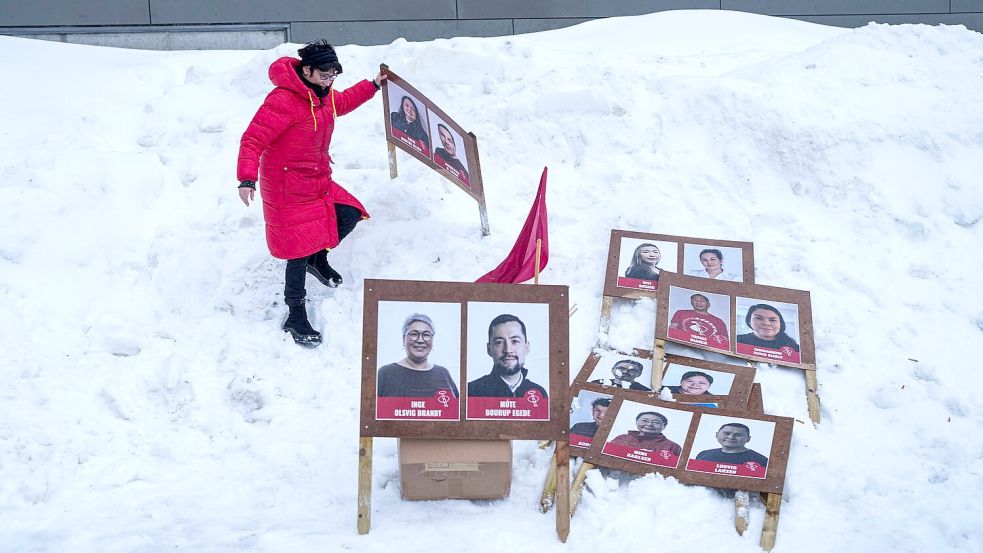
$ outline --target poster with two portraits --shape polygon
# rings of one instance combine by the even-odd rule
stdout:
[[[365,280],[363,319],[363,353],[360,426],[361,437],[385,437],[566,440],[568,425],[568,287],[412,281]]]
[[[683,274],[707,280],[746,283],[754,283],[754,266],[753,243],[745,242],[647,233],[614,229],[611,233],[604,290],[604,296],[627,298],[654,297],[657,293],[662,273]]]
[[[718,488],[737,489],[781,494],[784,484],[794,419],[740,410],[708,407],[631,395],[625,390],[615,390],[611,395],[611,400],[585,455],[586,462],[639,475],[655,472],[676,477],[680,482]]]
[[[383,64],[382,69],[388,76],[382,87],[387,141],[436,171],[478,201],[480,205],[484,205],[484,195],[475,135],[467,132],[441,109],[417,89]]]
[[[754,284],[754,262],[753,243],[612,230],[604,290],[604,296],[630,298],[653,297],[657,299],[656,338],[745,359],[801,368],[815,368],[815,356],[809,292]]]
[[[754,399],[754,368],[668,355],[663,367],[652,366],[650,352],[635,349],[630,354],[612,351],[592,351],[572,386],[570,446],[571,455],[584,457],[592,464],[638,474],[654,472],[674,476],[682,482],[714,487],[781,493],[792,433],[792,418],[763,415],[759,395]],[[651,380],[651,372],[662,370],[664,381],[672,391],[675,401],[662,401],[657,392],[645,387]]]

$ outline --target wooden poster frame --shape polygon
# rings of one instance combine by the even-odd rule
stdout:
[[[675,402],[638,398],[616,391],[603,423],[595,436],[586,459],[591,465],[605,467],[640,475],[656,473],[677,478],[681,483],[726,489],[737,489],[777,494],[781,494],[784,486],[794,421],[790,418],[756,413],[744,410],[718,409],[692,406]],[[765,477],[761,479],[735,475],[700,472],[687,469],[687,462],[697,454],[693,450],[695,438],[704,416],[720,417],[733,419],[769,422],[774,424]],[[603,445],[607,442],[613,426],[626,401],[647,405],[663,410],[690,411],[693,415],[681,446],[681,453],[675,468],[647,464],[616,457],[602,453]]]
[[[552,462],[557,480],[569,482],[569,456],[567,438],[569,423],[569,348],[569,292],[567,286],[549,285],[528,286],[509,284],[487,284],[366,279],[364,286],[361,406],[360,411],[358,496],[356,525],[359,534],[368,534],[371,525],[372,454],[374,437],[395,437],[499,440],[510,439],[534,439],[555,441],[555,449]],[[376,401],[377,370],[380,362],[377,353],[379,301],[443,303],[458,303],[462,306],[460,326],[461,362],[458,377],[460,396],[464,399],[456,420],[427,421],[411,420],[377,420]],[[548,305],[548,314],[549,384],[549,420],[468,420],[465,412],[467,364],[469,302],[516,304],[530,303]],[[563,486],[555,491],[558,504],[556,516],[556,531],[560,541],[565,542],[569,534],[569,487]]]
[[[754,283],[754,258],[753,243],[749,242],[647,233],[635,231],[612,229],[610,237],[603,295],[631,299],[656,296],[661,280],[652,282],[650,288],[643,289],[620,286],[618,280],[624,268],[620,263],[622,240],[626,238],[658,242],[669,242],[676,244],[676,268],[680,269],[684,266],[685,245],[690,244],[740,249],[742,253],[741,276],[744,283]],[[719,282],[712,279],[699,277],[690,277],[713,282]],[[662,273],[679,274],[667,270]]]
[[[750,361],[761,362],[802,369],[806,383],[806,394],[810,419],[817,425],[820,421],[820,405],[816,367],[816,356],[810,292],[808,291],[753,284],[717,281],[667,273],[660,281],[662,285],[657,296],[657,305],[655,325],[655,337],[657,345],[669,341]],[[761,301],[795,305],[799,327],[799,362],[794,362],[778,358],[741,353],[737,351],[737,312],[738,298],[747,298]],[[728,351],[674,338],[669,336],[670,310],[670,295],[674,287],[699,292],[728,296],[729,305],[728,330],[729,344]]]
[[[440,174],[478,202],[482,233],[485,237],[490,234],[481,168],[476,135],[465,130],[439,107],[416,88],[390,69],[386,64],[380,64],[380,71],[388,77],[383,82],[382,91],[384,114],[385,133],[389,155],[390,175],[392,180],[399,176],[394,148],[398,148]],[[430,134],[429,123],[426,128],[430,141],[431,150],[428,157],[396,136],[393,131],[391,117],[392,112],[389,97],[390,83],[403,90],[426,109],[425,118],[429,122],[429,112],[434,113],[464,141],[461,146],[467,157],[470,186],[466,184],[456,176],[433,160],[436,138]]]
[[[388,280],[366,279],[364,291],[360,436],[415,438],[566,440],[569,420],[568,401],[569,292],[567,286],[551,285],[526,286],[522,285]],[[457,380],[459,384],[461,407],[456,420],[392,420],[376,418],[376,376],[380,366],[391,361],[377,357],[379,301],[448,303],[461,305],[460,338],[460,369]],[[528,374],[530,381],[548,372],[549,420],[471,420],[466,416],[469,335],[467,305],[479,302],[514,304],[540,304],[548,306],[549,366]],[[543,348],[544,344],[531,344],[535,348]],[[478,326],[487,325],[489,321],[480,321]]]

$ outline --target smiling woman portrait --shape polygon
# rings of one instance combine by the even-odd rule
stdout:
[[[744,321],[753,332],[737,335],[737,343],[742,344],[777,350],[788,347],[798,352],[800,347],[797,342],[786,333],[786,324],[783,316],[778,309],[768,304],[761,303],[750,306]]]
[[[403,348],[407,354],[399,361],[379,367],[377,383],[377,397],[432,397],[441,390],[449,390],[455,398],[459,397],[459,391],[447,368],[429,362],[429,356],[433,348],[436,333],[433,321],[426,314],[414,313],[406,318],[402,327]]]

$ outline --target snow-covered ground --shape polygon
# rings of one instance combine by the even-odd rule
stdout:
[[[354,532],[363,278],[471,281],[502,261],[524,220],[543,166],[549,166],[550,260],[541,282],[568,285],[578,309],[571,321],[571,365],[577,368],[599,340],[620,347],[650,344],[652,302],[620,305],[611,337],[596,332],[610,228],[755,242],[756,282],[812,291],[823,423],[809,425],[802,375],[790,369],[759,369],[767,412],[797,418],[775,551],[983,551],[983,412],[972,380],[983,335],[983,223],[983,35],[958,27],[872,25],[852,30],[730,12],[686,11],[604,20],[533,35],[340,48],[344,87],[373,74],[384,61],[478,136],[492,235],[481,238],[476,203],[447,181],[400,152],[400,177],[389,181],[381,99],[340,120],[332,149],[336,178],[361,198],[372,215],[330,256],[347,281],[334,292],[309,279],[311,321],[326,334],[320,349],[302,350],[282,332],[282,263],[268,256],[259,206],[243,207],[236,194],[235,161],[240,134],[269,89],[266,68],[278,56],[295,54],[296,44],[262,52],[145,52],[0,38],[0,357],[0,552],[417,551],[756,550],[764,508],[753,503],[751,530],[740,538],[733,529],[733,501],[716,492],[651,475],[625,484],[593,472],[566,545],[556,539],[553,516],[536,509],[550,454],[530,442],[516,442],[512,496],[502,501],[401,502],[394,440],[376,439],[372,531],[365,537]]]

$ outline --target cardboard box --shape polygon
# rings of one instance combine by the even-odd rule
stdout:
[[[512,445],[510,440],[440,440],[403,438],[398,440],[398,452],[400,468],[401,494],[405,500],[456,499],[498,499],[508,497],[511,485],[512,463]]]

